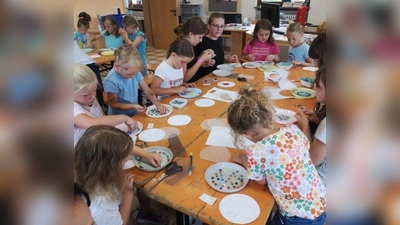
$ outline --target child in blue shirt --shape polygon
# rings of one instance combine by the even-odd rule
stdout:
[[[303,32],[304,27],[299,23],[291,23],[287,28],[287,35],[288,41],[291,46],[289,47],[288,62],[293,62],[291,63],[295,66],[314,66],[314,61],[308,56],[309,46],[308,44],[301,42],[302,37],[304,33]]]
[[[147,85],[144,81],[141,71],[143,67],[143,63],[136,49],[129,45],[124,45],[114,52],[115,60],[113,69],[107,75],[103,82],[104,89],[107,94],[109,105],[108,115],[112,115],[123,114],[131,117],[135,115],[139,112],[144,112],[146,108],[138,104],[138,92],[139,86],[151,102],[157,107],[158,111],[162,114],[166,113],[166,107],[160,103],[154,93]]]
[[[119,29],[119,34],[123,37],[124,41],[125,44],[129,44],[136,48],[140,55],[144,65],[143,70],[141,71],[143,76],[146,76],[148,71],[147,70],[146,49],[146,37],[144,33],[140,30],[140,26],[136,20],[133,16],[125,16],[122,21],[123,29]]]
[[[77,28],[78,30],[74,32],[74,39],[77,43],[80,48],[88,48],[92,47],[92,44],[89,38],[89,36],[87,32],[90,26],[91,16],[85,12],[81,12],[78,16],[79,19],[77,23]]]
[[[91,43],[99,39],[104,38],[105,42],[106,48],[115,48],[115,49],[120,47],[124,44],[123,41],[123,37],[118,33],[119,27],[119,26],[115,17],[111,15],[110,15],[103,18],[103,24],[106,30],[101,32],[101,34],[97,35],[91,39]]]

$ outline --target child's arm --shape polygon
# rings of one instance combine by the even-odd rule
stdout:
[[[313,67],[314,65],[314,60],[311,58],[309,56],[306,60],[306,62],[298,61],[292,61],[292,64],[295,66],[306,66]]]
[[[129,221],[131,210],[132,202],[134,194],[133,192],[134,190],[133,184],[134,180],[134,175],[132,174],[126,174],[125,177],[125,182],[123,194],[121,203],[119,207],[119,211],[121,215],[121,217],[123,221],[123,225],[127,225]]]
[[[156,106],[158,111],[162,114],[165,114],[167,111],[166,107],[160,103],[157,99],[156,95],[155,94],[142,79],[139,83],[139,87],[140,86],[142,90],[150,101]]]
[[[156,153],[148,152],[141,148],[137,146],[134,146],[130,154],[134,156],[136,156],[141,157],[147,159],[147,161],[151,162],[153,166],[157,168],[157,167],[161,166],[161,158],[160,154]]]
[[[140,35],[141,36],[137,36],[132,42],[128,37],[128,35],[126,31],[121,28],[119,31],[119,32],[123,38],[124,39],[124,43],[127,44],[134,46],[132,47],[137,47],[144,39],[144,37]]]
[[[85,47],[90,48],[95,46],[91,43],[90,39],[88,39]]]
[[[90,38],[90,42],[93,42],[102,38],[104,37],[100,34],[99,34],[95,36],[91,39]]]
[[[208,50],[204,50],[202,54],[199,56],[197,62],[190,68],[188,70],[185,64],[184,70],[185,74],[184,79],[185,82],[189,81],[195,74],[199,68],[203,65],[203,63],[210,60],[214,52],[210,49],[206,49]]]
[[[274,61],[276,63],[280,62],[280,55],[278,54],[272,54],[274,55],[269,55],[266,57],[266,61]]]
[[[161,88],[160,86],[163,81],[160,77],[156,76],[155,75],[151,84],[151,90],[157,95],[166,95],[185,92],[187,91],[187,88],[184,86],[183,85],[181,86],[169,88]]]
[[[231,55],[228,60],[229,63],[236,63],[238,59],[238,57],[235,53],[234,55]]]
[[[125,115],[114,115],[95,117],[91,117],[84,113],[83,113],[76,115],[74,118],[74,125],[81,128],[86,129],[87,129],[92,126],[97,125],[106,125],[115,126],[119,124],[124,123],[126,124],[129,130],[134,130],[137,126],[137,121]]]
[[[119,103],[118,100],[118,94],[114,93],[107,93],[107,97],[109,104],[110,107],[114,109],[127,110],[131,109],[135,109],[140,112],[144,112],[145,108],[145,107],[142,106],[137,104],[131,104]]]
[[[297,120],[297,122],[295,123],[299,128],[306,136],[311,143],[311,140],[312,142],[310,129],[309,125],[309,121],[306,115],[301,111],[300,112],[295,115],[294,115]]]
[[[317,166],[321,164],[326,155],[326,145],[322,142],[316,138],[315,137],[312,143],[309,151],[311,160],[315,166]]]

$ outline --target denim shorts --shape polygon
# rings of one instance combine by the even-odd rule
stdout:
[[[323,225],[326,221],[326,212],[325,212],[315,219],[313,220],[311,220],[295,216],[287,217],[282,216],[279,211],[277,211],[274,217],[271,221],[266,224],[269,225],[300,225],[304,224],[311,225]]]

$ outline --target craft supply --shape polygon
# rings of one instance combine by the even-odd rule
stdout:
[[[154,123],[149,123],[147,127],[147,129],[151,129],[154,128]]]
[[[213,205],[217,199],[218,198],[212,197],[204,193],[198,198],[201,200],[206,203],[210,205]]]
[[[193,154],[194,153],[190,152],[190,160],[189,171],[189,175],[190,177],[192,173],[192,169],[193,167],[192,168],[193,160]]]
[[[165,178],[168,176],[172,175],[178,172],[182,172],[183,171],[183,167],[179,165],[175,162],[171,162],[165,167],[165,171],[164,172],[153,184],[149,189],[150,190],[152,189],[160,182]]]

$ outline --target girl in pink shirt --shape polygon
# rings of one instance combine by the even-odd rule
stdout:
[[[272,25],[270,21],[266,19],[260,19],[256,24],[253,33],[253,38],[247,42],[243,50],[243,58],[249,61],[267,61],[280,62],[280,51],[279,47],[277,43],[274,39],[272,35],[273,30],[272,29]]]

